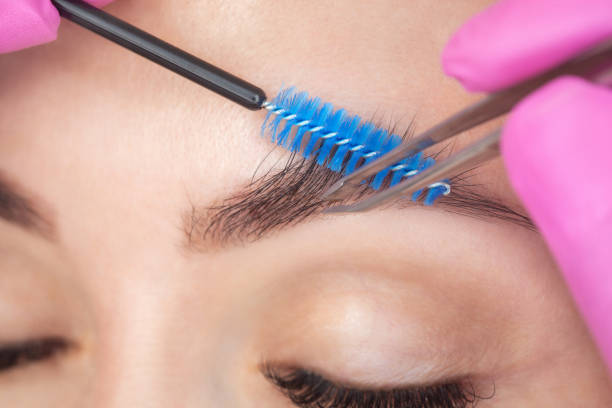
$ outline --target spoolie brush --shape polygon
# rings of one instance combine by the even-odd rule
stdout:
[[[269,111],[262,127],[262,134],[268,134],[273,142],[286,149],[300,154],[307,159],[316,160],[317,164],[328,168],[345,176],[389,152],[402,142],[402,138],[376,126],[370,122],[364,121],[357,115],[350,115],[343,109],[335,110],[330,103],[324,103],[318,98],[309,98],[307,92],[296,92],[293,87],[281,91],[271,102],[264,102],[263,107]],[[434,164],[435,160],[431,157],[427,157],[421,152],[411,157],[407,158],[379,172],[368,181],[370,187],[375,190],[397,184],[404,179],[415,175]],[[450,193],[450,185],[448,179],[428,186],[424,195],[424,205],[431,205],[439,197]],[[410,196],[413,201],[418,200],[424,193],[423,188]]]
[[[80,0],[51,0],[62,16],[112,41],[197,83],[214,92],[251,110],[267,109],[268,113],[263,128],[269,123],[270,135],[273,142],[294,152],[298,152],[306,158],[315,160],[320,165],[342,174],[347,175],[387,153],[400,144],[402,140],[399,136],[378,128],[371,123],[362,121],[360,117],[347,114],[344,110],[334,110],[331,104],[322,102],[319,98],[309,98],[305,92],[297,93],[292,89],[283,90],[270,102],[266,101],[266,94],[258,87],[159,39],[115,17]],[[411,177],[434,164],[434,158],[417,155],[405,159],[377,173],[368,183],[374,189],[397,184],[404,178]],[[442,181],[428,186],[423,203],[430,205],[439,197],[450,192],[449,181]],[[416,200],[424,193],[422,189],[411,196],[412,200]]]

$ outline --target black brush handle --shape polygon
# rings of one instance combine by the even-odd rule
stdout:
[[[115,17],[80,0],[51,0],[62,16],[152,61],[157,63],[182,76],[195,82],[216,93],[249,109],[256,110],[261,108],[266,99],[264,91],[244,80],[239,78],[145,32]]]

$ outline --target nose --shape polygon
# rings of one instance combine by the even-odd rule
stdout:
[[[138,407],[148,408],[175,407],[188,407],[185,393],[181,391],[180,370],[167,359],[169,344],[163,332],[164,322],[160,312],[150,299],[135,293],[121,309],[116,309],[103,318],[103,322],[98,329],[91,352],[93,357],[94,375],[91,398],[88,403],[81,405],[99,408],[115,408]]]
[[[137,322],[130,318],[132,325],[124,324],[113,328],[111,336],[98,346],[100,350],[96,357],[94,381],[91,385],[93,392],[77,407],[108,408],[172,408],[233,407],[246,406],[236,391],[239,387],[234,382],[236,370],[240,365],[229,356],[225,356],[225,350],[220,353],[216,340],[207,344],[207,339],[197,339],[187,333],[168,335],[168,331],[163,329],[164,333],[157,332],[163,326],[154,320],[164,320],[152,313]],[[206,344],[201,348],[198,343]]]
[[[187,285],[192,279],[177,279],[179,273],[189,274],[189,270],[158,258],[155,263],[142,263],[111,265],[117,267],[98,276],[104,276],[103,287],[106,296],[98,296],[96,303],[92,302],[95,329],[91,337],[91,345],[85,348],[91,359],[92,377],[87,394],[77,407],[96,408],[159,408],[246,407],[253,403],[241,397],[242,380],[249,356],[243,352],[249,348],[244,344],[243,325],[235,323],[241,320],[240,308],[229,307],[232,303],[226,291],[218,291],[210,282],[200,285]],[[154,259],[144,256],[138,259]],[[203,269],[198,269],[199,278]]]
[[[97,408],[135,408],[200,407],[211,406],[203,400],[212,397],[203,391],[208,381],[206,356],[210,354],[207,350],[209,344],[199,335],[185,333],[185,320],[190,318],[176,308],[172,300],[185,295],[167,287],[161,289],[158,284],[140,281],[116,285],[113,301],[97,311],[97,326],[90,350],[94,374],[89,393],[78,406]]]

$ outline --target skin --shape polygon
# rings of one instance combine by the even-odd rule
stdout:
[[[0,344],[54,335],[67,339],[74,346],[57,357],[0,374],[0,399],[9,406],[30,407],[292,407],[291,403],[262,376],[258,367],[262,359],[314,369],[334,380],[371,387],[423,384],[469,374],[486,395],[495,383],[495,398],[479,402],[482,407],[611,406],[612,386],[587,331],[539,234],[508,222],[471,218],[431,208],[390,209],[355,215],[321,217],[250,244],[200,251],[186,250],[182,218],[192,203],[208,206],[247,183],[272,146],[258,134],[263,114],[248,112],[72,24],[63,23],[57,43],[0,57],[0,171],[41,203],[55,225],[55,239],[48,239],[0,220]],[[422,130],[479,97],[468,94],[440,72],[439,55],[450,35],[470,16],[487,6],[489,1],[339,1],[329,4],[298,1],[285,5],[255,2],[122,0],[108,7],[108,11],[261,86],[271,94],[284,85],[294,85],[363,116],[395,121],[401,130],[416,116],[416,130]],[[473,179],[509,205],[519,209],[499,160],[479,170]],[[261,167],[268,170],[282,154],[277,149]],[[480,130],[461,139],[459,146],[483,134]]]

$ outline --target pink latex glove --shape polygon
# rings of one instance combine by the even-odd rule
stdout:
[[[608,366],[612,368],[612,89],[569,77],[556,80],[533,93],[515,107],[508,118],[502,136],[502,153],[511,182],[548,244]],[[612,38],[612,0],[502,0],[469,21],[451,39],[443,54],[443,63],[446,73],[460,80],[468,90],[489,92],[505,87],[552,66],[606,38]]]
[[[52,4],[50,0],[0,0],[0,53],[10,52],[51,41],[56,38],[60,19],[58,11]],[[109,3],[114,0],[87,0],[87,2],[95,6],[100,7]]]

